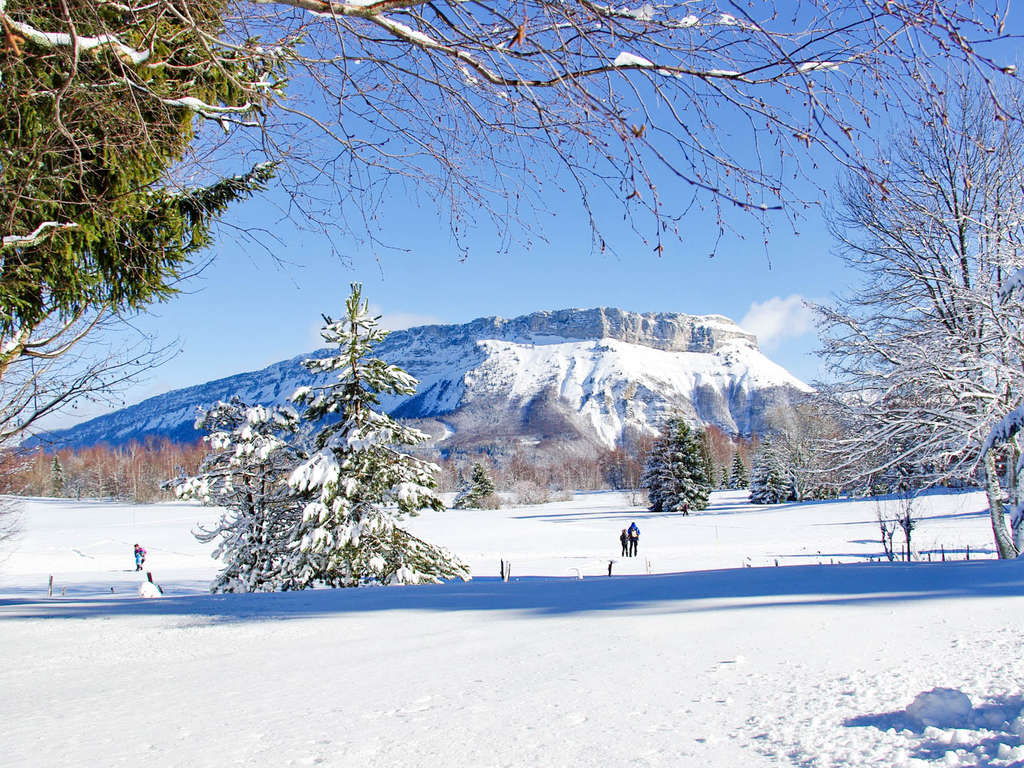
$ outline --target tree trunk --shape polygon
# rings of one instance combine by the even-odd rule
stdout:
[[[985,486],[989,504],[991,521],[997,551],[999,559],[1011,559],[1016,557],[1018,553],[1006,522],[1001,489],[999,485],[995,461],[994,451],[989,450],[984,457],[985,481]]]

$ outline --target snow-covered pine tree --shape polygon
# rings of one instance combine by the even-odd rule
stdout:
[[[648,489],[651,511],[670,513],[683,511],[685,505],[691,510],[706,509],[712,481],[706,474],[706,462],[703,454],[701,436],[690,428],[682,417],[675,417],[668,421],[663,431],[663,436],[656,441],[644,472],[642,486]]]
[[[749,487],[750,481],[746,467],[738,450],[734,452],[729,481],[729,489],[743,489]]]
[[[470,482],[463,487],[456,497],[453,507],[462,509],[469,508],[497,508],[497,501],[494,495],[495,487],[483,464],[477,462],[472,465]]]
[[[785,471],[774,447],[770,436],[764,436],[753,458],[750,485],[750,502],[757,504],[776,504],[791,500],[793,495],[792,484]]]
[[[301,387],[292,400],[306,405],[304,419],[325,424],[314,437],[313,453],[288,479],[294,489],[311,497],[302,514],[299,545],[290,564],[292,576],[305,586],[319,583],[335,587],[352,587],[367,584],[409,584],[435,582],[452,577],[468,578],[468,569],[451,553],[417,538],[397,525],[403,519],[425,509],[443,511],[444,505],[436,494],[438,466],[400,452],[395,446],[414,445],[428,438],[424,433],[396,421],[379,411],[379,394],[414,395],[417,381],[402,369],[368,355],[387,336],[361,297],[361,285],[353,283],[344,318],[336,322],[325,315],[324,340],[339,347],[337,356],[308,360],[303,364],[314,374],[337,372],[336,381],[321,386]]]
[[[52,462],[50,482],[51,486],[51,496],[60,498],[65,496],[66,488],[66,479],[63,467],[60,461],[59,456],[55,454]]]
[[[666,466],[668,455],[667,440],[663,437],[659,437],[654,442],[648,455],[641,478],[640,487],[647,490],[650,511],[658,513],[663,511],[663,478],[666,473]]]
[[[179,498],[196,498],[208,505],[221,506],[226,510],[216,525],[207,529],[201,528],[193,534],[202,542],[220,540],[213,556],[223,558],[225,566],[211,585],[212,592],[244,592],[289,590],[303,586],[288,573],[287,564],[295,545],[295,535],[302,511],[302,501],[287,484],[288,476],[305,454],[293,443],[299,420],[295,409],[249,406],[236,397],[227,402],[219,402],[196,420],[196,428],[209,432],[204,438],[211,450],[204,460],[196,476],[177,480],[171,484]]]

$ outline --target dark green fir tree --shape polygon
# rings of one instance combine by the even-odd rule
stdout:
[[[711,488],[711,480],[707,474],[707,463],[701,435],[690,428],[683,418],[676,417],[669,420],[664,429],[663,434],[655,443],[647,463],[641,485],[648,490],[651,512],[686,513],[690,510],[706,509]]]

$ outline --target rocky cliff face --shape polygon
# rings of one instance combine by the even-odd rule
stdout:
[[[610,308],[535,313],[514,319],[482,318],[463,325],[431,325],[395,332],[376,350],[380,357],[409,371],[421,381],[414,397],[385,400],[384,407],[396,416],[418,420],[442,447],[467,447],[517,440],[569,439],[611,446],[629,431],[652,431],[670,414],[682,413],[696,423],[712,423],[731,433],[746,434],[763,430],[773,408],[784,405],[809,388],[758,352],[756,339],[725,317],[661,313],[632,313]],[[235,395],[251,403],[283,403],[298,386],[315,381],[301,365],[301,360],[330,353],[321,349],[268,367],[158,396],[55,435],[66,445],[81,446],[104,442],[120,444],[154,435],[189,441],[198,437],[192,426],[198,408]]]
[[[443,325],[422,326],[395,333],[387,344],[409,349],[421,344],[430,348],[447,345],[459,345],[478,340],[497,340],[542,343],[560,339],[566,341],[610,339],[666,351],[681,352],[712,352],[724,342],[743,341],[756,347],[756,338],[741,329],[726,317],[717,315],[695,316],[677,313],[633,313],[614,308],[585,309],[572,309],[539,312],[512,319],[496,317],[481,318],[461,326]]]

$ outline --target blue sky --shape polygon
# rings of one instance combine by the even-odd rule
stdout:
[[[720,240],[714,207],[688,207],[692,192],[669,173],[653,179],[671,215],[673,201],[690,212],[681,223],[682,240],[668,239],[660,257],[625,225],[620,203],[595,197],[593,213],[615,252],[594,253],[590,229],[578,203],[550,181],[538,195],[545,210],[527,215],[538,220],[537,233],[506,251],[487,227],[467,236],[471,254],[463,261],[451,239],[447,221],[439,219],[427,193],[405,194],[397,184],[377,214],[384,239],[396,248],[375,247],[356,238],[333,240],[339,258],[324,235],[298,229],[278,213],[288,202],[275,190],[237,206],[227,217],[273,232],[258,246],[232,238],[228,232],[213,246],[210,266],[182,286],[182,293],[133,321],[162,344],[178,340],[182,353],[123,394],[123,403],[131,404],[160,393],[261,367],[318,348],[321,313],[340,315],[351,281],[364,283],[364,294],[392,329],[423,323],[461,323],[483,316],[513,317],[540,310],[605,306],[640,312],[658,311],[726,315],[758,335],[764,353],[809,383],[823,374],[813,353],[817,343],[811,316],[802,301],[826,301],[858,282],[836,256],[819,207],[802,208],[794,225],[783,213],[771,214],[769,233],[742,210],[728,207],[723,211],[733,231]],[[756,164],[766,161],[752,142],[748,115],[713,110],[713,134],[738,158]],[[793,166],[813,167],[813,182],[831,191],[839,174],[836,164],[798,154],[786,158],[786,178],[797,195],[816,198],[818,190],[791,177]],[[79,407],[75,418],[65,417],[48,425],[59,428],[110,409]],[[994,45],[994,50],[1009,61],[1017,58],[1017,40]],[[871,126],[876,137],[883,137],[884,109]]]
[[[228,215],[229,221],[248,222],[274,234],[259,246],[231,237],[229,228],[212,249],[210,266],[182,286],[182,293],[134,321],[163,344],[177,339],[182,353],[122,396],[127,405],[160,393],[263,367],[317,348],[321,313],[340,315],[351,281],[363,282],[365,295],[390,328],[427,323],[462,323],[483,316],[513,317],[540,310],[608,306],[632,311],[727,315],[758,336],[764,353],[809,383],[822,375],[813,351],[817,343],[811,316],[802,301],[825,301],[857,282],[836,256],[819,207],[803,209],[794,223],[783,213],[772,213],[767,234],[751,215],[727,205],[723,212],[731,230],[719,240],[715,206],[689,206],[692,191],[670,174],[654,180],[670,214],[674,200],[689,212],[680,224],[682,239],[668,238],[659,256],[625,225],[621,203],[595,196],[593,214],[615,251],[595,252],[588,223],[578,202],[550,181],[539,195],[546,210],[526,215],[537,220],[537,232],[506,250],[487,226],[468,235],[469,257],[463,260],[427,193],[406,194],[397,183],[377,214],[383,239],[395,247],[377,247],[355,237],[333,241],[338,257],[323,234],[301,230],[278,213],[288,203],[279,189],[240,204]],[[727,137],[739,156],[753,152],[745,116],[725,113],[714,129],[719,138]],[[820,157],[812,180],[823,189],[832,189],[840,171]],[[815,198],[820,193],[809,184],[791,180],[795,194]],[[93,408],[78,408],[76,421],[104,411]],[[807,156],[790,160],[811,167]],[[63,419],[50,426],[67,426],[75,422]]]

